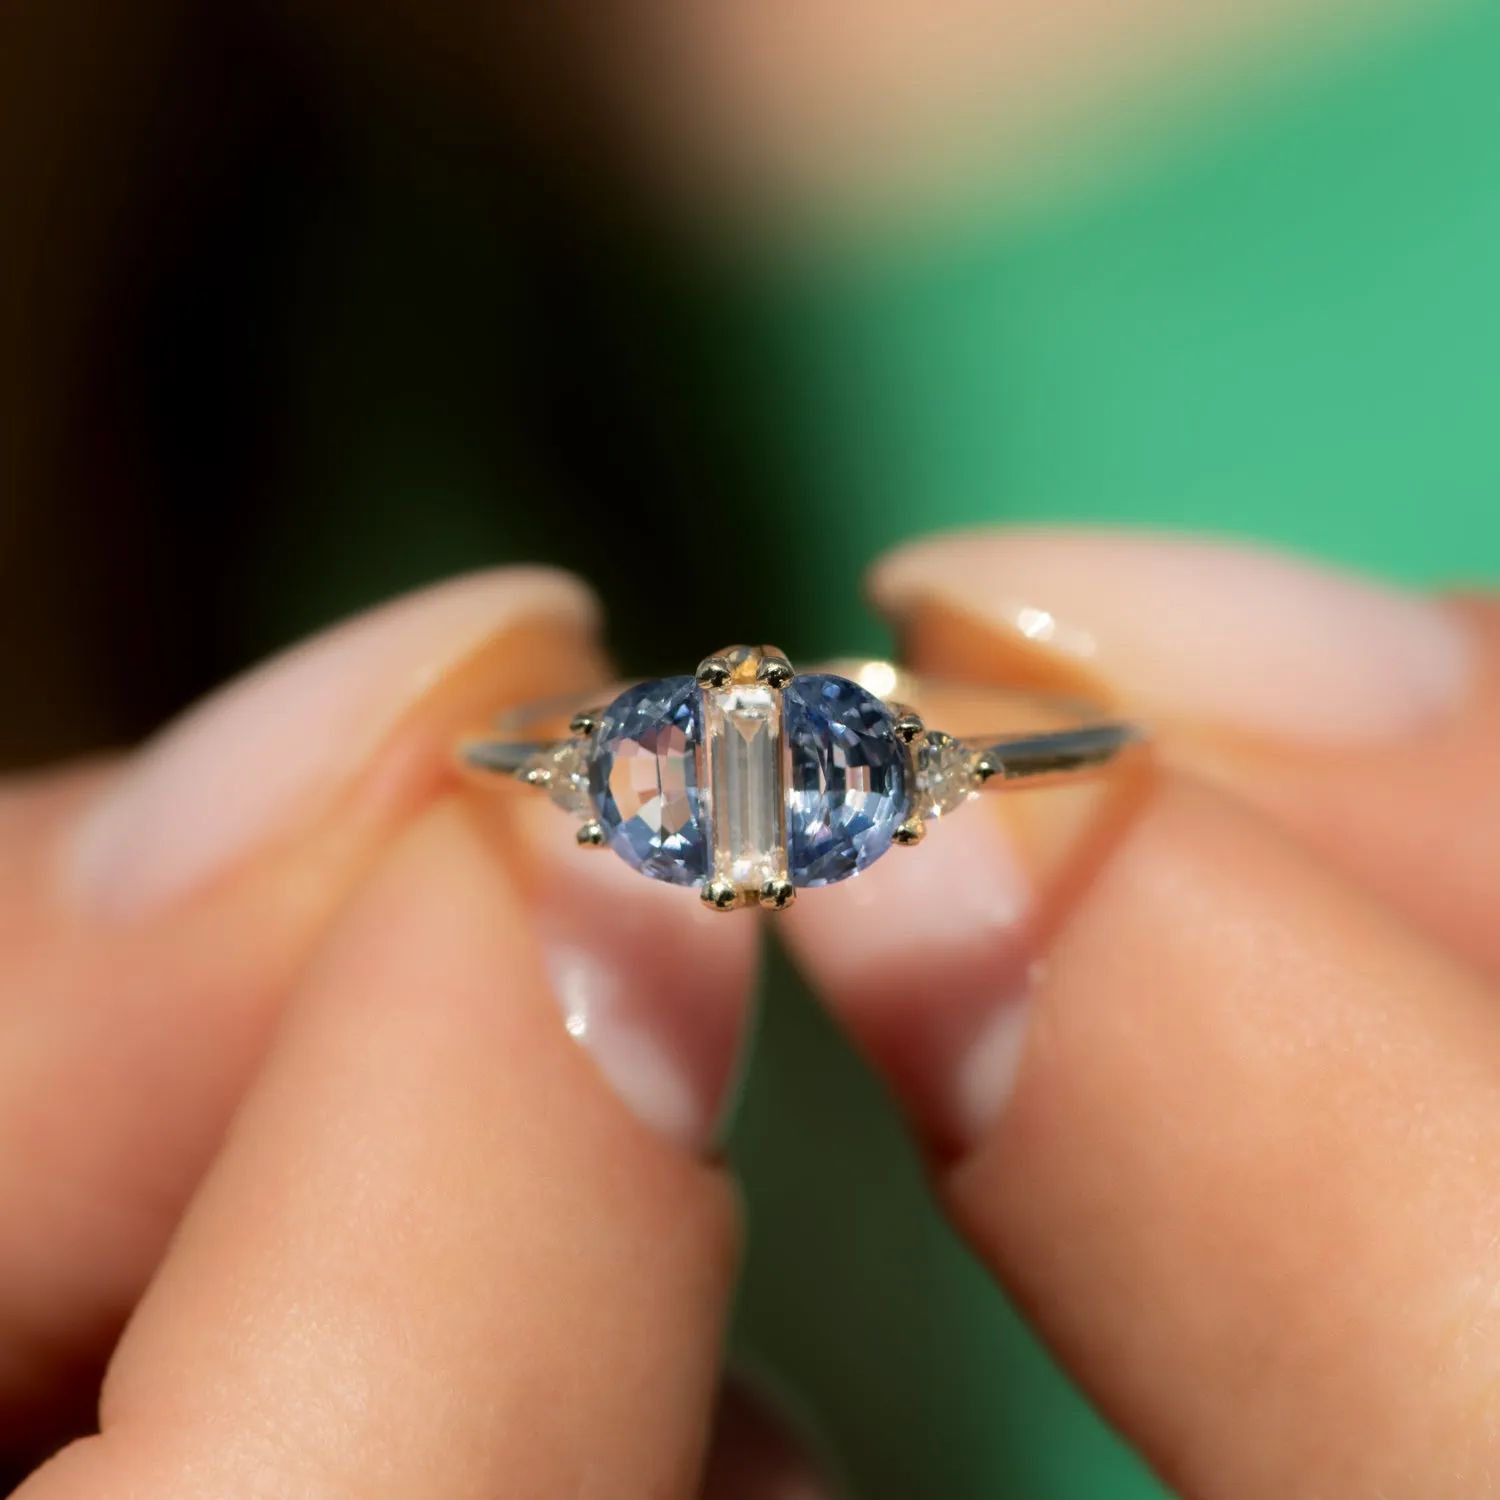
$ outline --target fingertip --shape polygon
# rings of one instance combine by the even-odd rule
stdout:
[[[522,792],[515,796],[510,833],[563,1025],[639,1118],[678,1144],[700,1151],[710,1149],[726,1125],[744,1055],[760,949],[761,924],[752,912],[712,913],[687,890],[644,878],[604,848],[581,848],[573,835],[573,820],[541,799]]]
[[[364,776],[398,727],[425,704],[439,708],[454,697],[455,680],[485,670],[492,702],[511,689],[549,691],[528,666],[527,656],[543,656],[572,682],[597,671],[598,601],[579,580],[553,569],[522,567],[490,570],[448,580],[347,620],[283,653],[222,689],[167,728],[125,764],[114,787],[86,812],[58,849],[56,880],[65,901],[102,920],[139,920],[154,915],[331,809],[340,792]]]
[[[1075,895],[1122,829],[1138,796],[1134,783],[1119,776],[1040,790],[987,793],[936,820],[915,852],[896,851],[852,880],[830,888],[789,912],[781,928],[798,963],[891,1086],[926,1145],[942,1161],[961,1153],[991,1124],[1009,1096],[1022,1053],[1031,992],[1047,942]]]
[[[922,539],[887,555],[871,572],[871,594],[881,611],[908,624],[934,606],[963,610],[994,651],[1037,655],[1098,676],[1118,699],[1137,712],[1214,725],[1288,743],[1334,748],[1400,741],[1452,713],[1472,687],[1477,659],[1474,638],[1451,609],[1383,582],[1251,544],[1190,535],[1108,530],[984,529]]]
[[[402,836],[343,913],[305,973],[266,1064],[116,1356],[100,1413],[107,1435],[150,1430],[161,1443],[152,1493],[178,1493],[186,1479],[261,1468],[274,1486],[298,1493],[490,1493],[498,1483],[533,1493],[572,1493],[601,1464],[633,1493],[675,1492],[697,1456],[733,1269],[734,1209],[724,1177],[633,1122],[563,1028],[523,890],[476,809],[454,796],[432,808]]]

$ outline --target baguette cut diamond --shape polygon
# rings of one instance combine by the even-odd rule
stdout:
[[[737,685],[704,691],[704,717],[710,769],[710,801],[714,846],[714,874],[744,891],[755,891],[782,873],[784,810],[780,724],[781,718],[780,692],[762,685]]]

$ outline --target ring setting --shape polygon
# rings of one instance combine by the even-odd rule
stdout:
[[[948,815],[989,784],[1090,769],[1110,760],[1137,736],[1129,724],[1106,722],[1024,735],[960,737],[932,728],[899,695],[904,674],[886,662],[866,662],[801,673],[773,646],[734,646],[705,657],[694,673],[639,682],[568,715],[566,735],[540,739],[526,733],[538,720],[557,716],[556,704],[534,705],[502,718],[497,735],[463,745],[460,758],[470,770],[509,776],[540,790],[578,820],[577,843],[588,848],[609,848],[648,878],[697,889],[704,904],[720,912],[753,905],[784,911],[800,892],[856,877],[890,850],[918,845],[929,821]]]

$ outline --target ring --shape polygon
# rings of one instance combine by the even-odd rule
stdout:
[[[799,674],[775,647],[736,646],[704,658],[695,674],[665,677],[624,687],[604,702],[546,700],[502,715],[492,736],[463,743],[459,759],[469,771],[511,778],[538,789],[579,820],[578,844],[611,849],[645,876],[698,889],[706,906],[722,911],[753,905],[782,911],[802,889],[826,886],[860,874],[890,849],[919,844],[928,821],[948,815],[983,788],[1030,783],[1100,769],[1142,736],[1128,721],[1093,719],[1077,703],[1000,689],[931,682],[884,661],[838,662]],[[936,699],[961,717],[1005,713],[1015,726],[1007,733],[962,734],[929,728],[917,708]]]

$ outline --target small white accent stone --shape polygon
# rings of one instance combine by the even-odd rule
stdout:
[[[738,685],[703,691],[715,876],[731,881],[738,889],[755,891],[782,872],[784,802],[781,739],[781,694],[762,685]]]
[[[938,818],[963,804],[977,791],[977,778],[974,772],[975,753],[948,735],[930,730],[916,748],[914,757],[917,793],[917,808],[922,817]]]
[[[528,769],[539,769],[547,774],[545,789],[553,802],[565,811],[580,818],[588,818],[594,815],[589,789],[587,764],[589,743],[586,739],[570,739],[550,751],[536,757]]]

